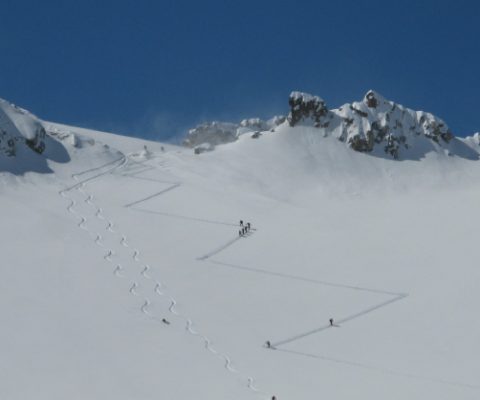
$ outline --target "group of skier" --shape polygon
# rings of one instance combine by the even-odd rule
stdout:
[[[240,223],[239,236],[243,236],[246,234],[251,230],[251,226],[250,222],[247,222],[244,224],[243,220],[240,220]]]

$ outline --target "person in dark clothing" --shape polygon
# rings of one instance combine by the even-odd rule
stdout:
[[[250,230],[251,227],[250,222],[247,222],[247,228]]]
[[[240,226],[244,227],[242,226],[244,226],[243,221],[244,220],[240,220]]]
[[[333,318],[331,318],[329,319],[330,325],[331,326],[335,325],[334,324],[334,322]]]
[[[265,343],[265,345],[267,348],[271,348],[271,342],[267,340]]]
[[[162,320],[163,323],[168,325],[171,323],[169,321],[164,318]]]

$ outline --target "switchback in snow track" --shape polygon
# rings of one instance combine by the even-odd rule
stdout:
[[[72,175],[72,178],[78,182],[58,193],[69,201],[66,210],[81,219],[77,226],[88,232],[94,244],[105,249],[103,261],[114,265],[113,274],[120,279],[130,279],[128,291],[132,297],[141,298],[140,312],[147,317],[165,326],[167,321],[152,310],[152,305],[158,296],[166,298],[169,302],[168,312],[185,323],[185,329],[189,334],[202,339],[206,350],[216,357],[222,360],[225,369],[238,376],[244,386],[253,393],[267,398],[267,394],[256,387],[254,378],[241,372],[234,368],[230,356],[214,348],[210,339],[193,328],[194,323],[190,318],[177,310],[177,300],[165,292],[164,285],[147,273],[152,268],[140,259],[140,251],[136,248],[132,248],[127,239],[126,235],[119,231],[113,230],[114,222],[106,217],[102,209],[95,204],[93,195],[86,192],[85,188],[87,183],[118,170],[128,164],[128,159],[125,155],[118,159],[103,165]],[[119,237],[117,248],[107,248],[103,243],[104,236],[99,232],[89,229],[87,217],[78,212],[74,208],[77,204],[74,199],[68,196],[74,188],[84,197],[83,202],[94,209],[93,214],[96,219],[108,222],[105,227],[104,234]],[[138,280],[134,277],[130,277],[131,272],[127,273],[126,267],[114,260],[123,249],[131,251],[130,263],[141,267]],[[179,187],[180,183],[175,183],[170,187],[147,197],[131,203],[126,206],[131,207],[152,198]],[[82,180],[78,177],[92,172],[95,174]],[[135,172],[140,174],[143,170]]]
[[[376,310],[401,300],[408,296],[407,294],[388,291],[332,282],[313,279],[271,271],[265,269],[242,266],[211,259],[207,260],[212,264],[223,267],[235,269],[247,272],[256,273],[273,277],[299,281],[325,286],[340,288],[362,292],[367,292],[390,297],[390,298],[365,309],[348,316],[335,320],[335,325],[342,324],[370,313]],[[321,332],[334,327],[329,324],[325,324],[317,328],[306,331],[290,337],[272,342],[271,345],[274,349],[281,346]]]

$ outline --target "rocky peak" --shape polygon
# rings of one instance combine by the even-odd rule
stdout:
[[[312,125],[323,130],[323,135],[331,135],[348,144],[352,149],[362,152],[382,151],[386,154],[396,159],[401,156],[401,152],[408,149],[417,138],[425,138],[438,144],[447,143],[454,137],[445,123],[440,119],[429,113],[412,110],[388,100],[373,90],[369,90],[361,101],[346,104],[337,109],[328,110],[324,102],[320,97],[293,91],[289,98],[290,112],[288,119],[291,126],[304,125]]]
[[[364,98],[364,102],[366,103],[367,107],[372,108],[376,108],[378,104],[378,94],[372,90],[371,90],[367,92]]]
[[[328,110],[324,100],[318,96],[315,96],[302,92],[295,91],[290,94],[289,98],[290,112],[287,118],[290,126],[294,126],[301,122],[310,120],[314,122],[314,126],[319,127],[322,125],[322,118],[327,114]]]

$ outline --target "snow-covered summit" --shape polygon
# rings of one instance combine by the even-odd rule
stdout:
[[[377,92],[369,90],[361,101],[346,104],[336,109],[329,110],[323,100],[319,97],[297,92],[292,92],[289,99],[290,111],[288,122],[293,127],[305,125],[319,128],[324,136],[334,136],[339,140],[346,143],[354,150],[379,155],[383,154],[398,159],[407,154],[409,149],[415,146],[427,147],[432,145],[431,141],[440,146],[447,146],[454,138],[446,123],[438,117],[426,112],[412,110],[394,102],[386,99]]]

